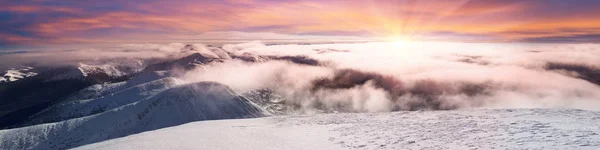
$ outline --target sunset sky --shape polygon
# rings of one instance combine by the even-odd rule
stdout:
[[[425,39],[462,41],[559,43],[595,43],[600,41],[600,0],[595,0],[366,0],[357,1],[343,0],[330,1],[318,0],[175,0],[168,1],[158,0],[131,1],[113,0],[88,0],[84,1],[64,0],[0,0],[0,47],[31,45],[58,44],[150,42],[181,42],[201,40],[258,39],[390,39]]]

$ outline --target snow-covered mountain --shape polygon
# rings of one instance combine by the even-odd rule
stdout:
[[[40,72],[36,75],[16,81],[0,85],[0,128],[13,127],[23,123],[23,120],[55,103],[59,102],[75,92],[95,84],[100,84],[125,81],[131,78],[144,67],[140,64],[122,63],[109,63],[98,65],[80,63],[76,65],[53,67],[41,67]]]
[[[7,70],[0,74],[0,83],[13,82],[22,79],[34,76],[38,74],[33,67],[27,66],[23,66],[20,68],[12,68],[8,70]]]
[[[149,71],[145,72],[136,73],[135,76],[128,80],[119,82],[110,83],[96,84],[83,89],[76,92],[67,97],[65,101],[72,101],[88,99],[92,99],[108,95],[122,90],[136,86],[142,84],[152,82],[156,80],[169,77],[174,74],[170,71]]]
[[[0,128],[12,128],[38,124],[56,122],[96,114],[151,97],[158,93],[184,83],[176,78],[182,74],[181,69],[191,69],[214,63],[220,63],[232,59],[227,52],[217,47],[201,47],[194,45],[186,45],[181,51],[181,57],[173,57],[173,59],[146,65],[143,60],[129,59],[98,60],[78,63],[73,65],[49,68],[35,76],[0,86]]]
[[[92,115],[99,113],[142,100],[155,95],[163,91],[183,83],[183,81],[170,77],[160,79],[120,90],[94,99],[83,99],[75,101],[67,101],[56,104],[30,117],[30,121],[27,122],[26,125],[32,125],[44,123],[54,122]],[[116,84],[110,84],[109,86],[121,85],[118,83]],[[99,92],[106,88],[97,89]],[[114,89],[107,88],[109,91]]]
[[[242,96],[237,94],[231,89],[225,85],[211,82],[187,83],[179,79],[183,70],[190,70],[195,68],[236,59],[247,62],[241,57],[233,57],[221,48],[209,46],[199,48],[193,45],[187,45],[180,52],[186,56],[148,65],[144,67],[143,63],[117,63],[113,61],[106,61],[99,63],[79,63],[75,65],[48,69],[33,77],[9,84],[4,89],[0,89],[0,98],[12,100],[1,103],[0,107],[5,108],[0,116],[0,125],[4,128],[13,128],[2,131],[0,148],[53,149],[64,149],[137,133],[200,120],[229,119],[237,118],[260,117],[272,114],[289,114],[297,108],[285,105],[279,100],[265,98],[264,92],[258,91],[249,91]],[[288,61],[293,62],[297,60],[301,62],[308,59],[297,57],[284,57],[254,56],[247,54],[242,57],[260,58],[260,61],[248,61],[252,62],[262,62],[270,60]],[[23,139],[13,135],[24,133],[33,138]],[[81,135],[94,135],[92,137]]]
[[[208,82],[186,84],[169,89],[147,98],[139,101],[130,101],[131,103],[93,115],[52,123],[0,131],[0,149],[66,149],[132,134],[186,123],[194,121],[206,120],[260,117],[265,116],[262,109],[252,103],[248,100],[236,94],[228,87],[219,83]],[[76,110],[71,112],[64,112],[66,116],[70,113],[79,113],[78,108],[100,106],[114,106],[112,103],[121,101],[103,102],[98,100],[94,100],[85,104],[61,105],[64,109],[60,110]]]

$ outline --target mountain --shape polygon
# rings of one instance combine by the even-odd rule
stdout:
[[[246,118],[261,117],[266,115],[263,110],[248,100],[233,92],[230,88],[225,85],[213,82],[198,82],[174,87],[156,94],[145,99],[127,104],[93,115],[58,122],[5,130],[0,130],[0,149],[66,149],[128,135],[182,124],[194,121],[207,120]],[[70,109],[74,107],[64,107]]]
[[[170,77],[165,78],[145,83],[114,92],[109,95],[102,96],[95,99],[85,99],[74,101],[67,101],[60,103],[54,105],[30,117],[29,121],[22,126],[28,126],[37,124],[54,122],[81,117],[83,117],[99,113],[142,100],[155,95],[163,91],[181,84],[184,82],[180,80]]]
[[[19,68],[12,68],[1,73],[0,74],[0,83],[12,82],[26,78],[34,76],[38,74],[34,68],[29,66],[22,66]]]
[[[194,45],[186,45],[179,54],[170,59],[150,59],[146,60],[123,58],[93,60],[89,61],[79,62],[74,65],[51,67],[39,67],[38,72],[24,72],[34,70],[30,68],[21,69],[18,73],[13,70],[9,70],[7,74],[8,78],[2,78],[2,81],[15,81],[0,85],[0,129],[5,128],[13,128],[27,123],[23,121],[55,104],[65,101],[73,101],[87,99],[93,99],[144,83],[171,76],[177,76],[177,69],[191,69],[205,64],[222,62],[231,58],[225,51],[220,48],[210,46],[208,47],[201,47]],[[176,57],[181,55],[185,57]],[[50,120],[40,121],[45,122]]]
[[[92,110],[80,112],[72,112],[80,107],[88,107],[86,102],[98,100],[105,101],[111,101],[111,96],[122,94],[120,91],[140,85],[142,90],[129,89],[141,93],[157,90],[151,88],[145,89],[145,83],[158,84],[149,82],[169,77],[179,77],[188,70],[215,63],[220,63],[234,59],[245,61],[251,63],[257,63],[269,61],[284,61],[304,65],[321,65],[321,62],[305,56],[263,56],[250,54],[234,55],[219,47],[200,45],[186,45],[181,49],[179,54],[173,55],[172,59],[165,59],[161,61],[154,59],[150,60],[128,59],[110,59],[81,62],[69,66],[49,67],[38,74],[21,80],[0,85],[0,129],[13,128],[43,123],[54,122],[94,114],[106,109],[115,107],[94,106]],[[253,101],[275,114],[289,114],[294,112],[297,108],[276,102],[264,101],[251,96]],[[65,107],[61,105],[78,105],[72,110],[67,111],[54,109]],[[138,96],[123,102],[137,101],[143,98]],[[163,90],[172,86],[168,85],[156,87]],[[137,95],[135,93],[123,95]],[[55,116],[50,118],[41,116]]]
[[[147,71],[149,72],[142,72],[132,75],[131,79],[125,81],[110,83],[97,84],[87,87],[72,94],[65,99],[65,101],[73,101],[98,98],[104,96],[129,88],[142,84],[154,81],[160,79],[173,76],[173,71],[151,71],[153,72]]]
[[[159,63],[148,65],[143,71],[158,71],[165,70],[182,69],[189,70],[202,65],[213,63],[217,63],[232,59],[232,57],[226,52],[223,49],[210,46],[211,47],[207,47],[199,48],[193,45],[186,45],[180,52],[186,54],[186,56],[175,60],[162,62],[163,63]]]
[[[115,65],[92,65],[80,63],[78,65],[49,68],[37,75],[13,82],[0,85],[0,128],[12,127],[23,123],[22,121],[34,114],[54,104],[59,102],[75,92],[95,84],[100,84],[118,82],[128,80],[136,71],[135,66]]]
[[[4,128],[19,124],[26,118],[40,111],[74,92],[94,84],[96,80],[86,80],[82,74],[77,68],[69,67],[62,67],[60,68],[56,68],[40,73],[39,75],[14,82],[7,83],[0,88],[0,128]]]
[[[252,62],[262,62],[270,60],[288,61],[301,64],[317,64],[314,60],[303,57],[283,57],[248,55],[240,56],[232,55],[221,48],[210,46],[186,45],[179,54],[171,59],[145,61],[132,59],[122,60],[98,60],[78,63],[69,66],[47,67],[34,76],[24,77],[20,80],[0,85],[0,130],[0,140],[0,149],[65,149],[146,131],[202,120],[228,119],[261,117],[273,114],[292,114],[298,108],[285,105],[281,100],[267,99],[263,91],[251,91],[243,96],[235,93],[225,85],[212,82],[205,82],[186,84],[178,78],[183,71],[215,63],[220,63],[234,59]],[[26,135],[27,139],[22,139],[15,134]]]
[[[182,69],[189,70],[202,65],[215,62],[222,62],[225,60],[223,59],[213,55],[202,53],[194,53],[190,55],[176,60],[159,63],[150,65],[145,68],[144,71],[158,71],[165,70]]]

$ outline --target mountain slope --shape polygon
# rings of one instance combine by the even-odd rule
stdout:
[[[7,83],[0,87],[0,128],[9,128],[22,123],[27,118],[36,113],[47,108],[47,107],[59,102],[75,92],[95,84],[118,82],[129,79],[129,73],[124,73],[127,71],[117,71],[120,67],[116,66],[108,67],[101,67],[81,64],[78,66],[68,66],[51,68],[34,76],[13,82]],[[130,69],[127,67],[122,67],[126,70]]]
[[[53,122],[82,117],[99,113],[119,107],[124,105],[136,102],[155,95],[163,91],[183,83],[180,79],[169,77],[142,84],[116,92],[110,94],[96,99],[92,99],[75,101],[68,101],[64,103],[60,103],[52,106],[45,110],[33,116],[30,121],[27,122],[26,125],[35,125],[37,124]]]
[[[213,82],[200,82],[180,86],[169,89],[147,99],[120,107],[98,114],[59,122],[6,130],[0,130],[0,149],[65,149],[128,135],[186,123],[194,121],[206,120],[223,119],[248,118],[265,116],[262,109],[259,108],[246,99],[232,92],[230,88],[224,85]]]
[[[171,76],[172,73],[168,71],[150,71],[148,72],[143,72],[135,75],[132,79],[124,81],[112,83],[98,84],[93,85],[76,92],[68,97],[65,101],[72,101],[88,99],[92,99],[108,95],[125,89],[130,88],[135,86]]]
[[[160,71],[164,70],[183,69],[192,69],[196,66],[214,62],[223,62],[225,59],[220,58],[217,56],[211,54],[201,53],[194,53],[192,54],[176,60],[159,63],[150,65],[145,68],[144,71]]]

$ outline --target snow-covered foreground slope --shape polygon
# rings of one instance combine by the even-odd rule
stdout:
[[[236,94],[227,86],[213,82],[198,82],[174,87],[159,93],[151,97],[103,112],[93,115],[58,122],[5,130],[0,130],[0,149],[63,149],[70,148],[142,132],[178,125],[195,121],[205,120],[226,119],[261,117],[265,115],[262,110],[248,100]]]
[[[379,113],[331,114],[323,114],[311,116],[293,116],[195,122],[173,127],[156,130],[79,147],[76,149],[233,149],[384,149],[562,149],[600,149],[600,112],[569,109],[477,109],[475,110],[436,111],[426,111]]]

